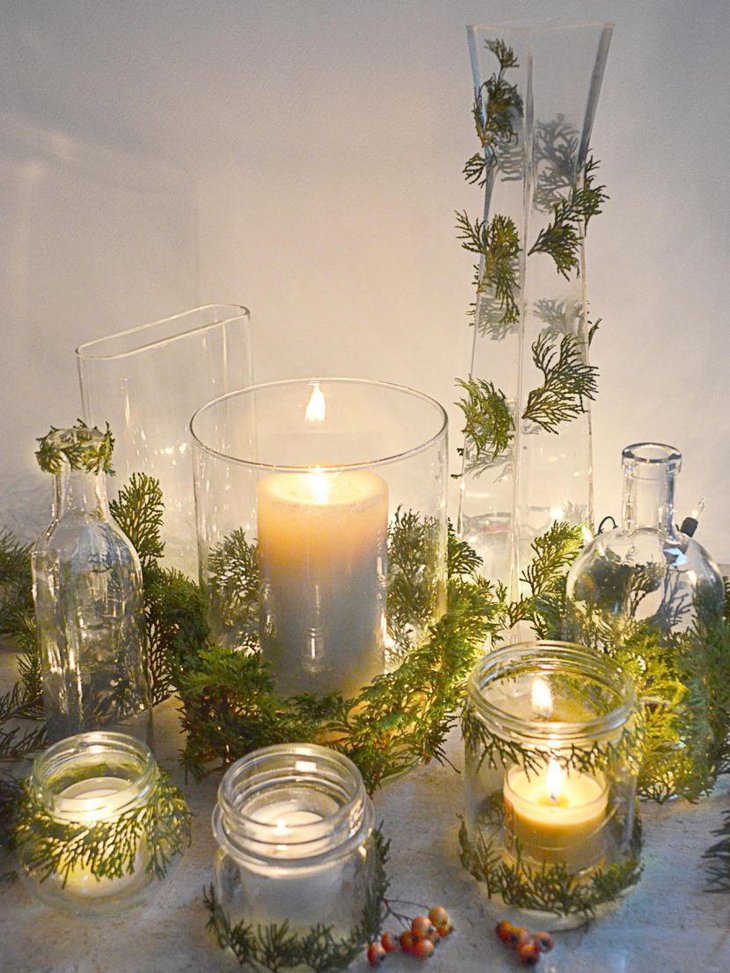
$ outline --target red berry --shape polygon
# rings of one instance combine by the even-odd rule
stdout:
[[[420,939],[415,944],[412,951],[414,956],[420,959],[428,959],[433,953],[435,948],[433,942],[429,939]]]
[[[442,936],[441,932],[437,929],[434,929],[426,938],[434,944],[434,946],[438,946],[441,940]]]
[[[528,944],[532,944],[532,938],[528,930],[524,927],[514,926],[512,929],[512,937],[510,945],[517,950],[521,945]]]
[[[371,966],[378,966],[386,959],[386,951],[380,943],[372,942],[368,947],[367,954],[367,958]]]
[[[506,920],[502,920],[496,925],[495,932],[500,941],[506,945],[512,945],[513,941],[513,934],[514,928],[511,923]]]
[[[404,953],[411,953],[417,941],[416,938],[410,930],[406,930],[399,936],[400,947]]]
[[[381,938],[381,944],[385,951],[388,953],[396,951],[400,948],[398,939],[390,932],[385,932]]]
[[[532,940],[539,948],[540,952],[545,953],[550,952],[554,946],[554,941],[552,936],[546,932],[538,932],[532,935]]]
[[[520,961],[523,965],[530,966],[535,966],[539,961],[541,956],[539,947],[533,942],[522,942],[517,947],[517,954]]]
[[[432,923],[437,928],[450,926],[450,918],[447,912],[443,907],[435,906],[429,912],[428,917]]]
[[[411,927],[411,931],[416,938],[424,938],[428,936],[434,931],[434,927],[428,916],[420,915],[412,919]]]

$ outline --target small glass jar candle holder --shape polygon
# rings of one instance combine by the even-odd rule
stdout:
[[[323,746],[302,744],[285,744],[260,749],[235,762],[227,771],[220,785],[212,820],[213,832],[219,847],[215,861],[213,914],[220,943],[253,955],[260,946],[256,932],[286,925],[288,934],[296,937],[296,951],[304,961],[309,945],[316,941],[327,950],[341,949],[342,967],[366,944],[369,912],[380,916],[377,888],[382,867],[372,804],[365,791],[360,773],[348,758]]]
[[[396,661],[421,639],[446,607],[447,495],[447,419],[442,407],[427,396],[395,385],[356,379],[288,380],[251,387],[213,401],[198,411],[191,421],[201,581],[209,597],[211,627],[215,638],[227,646],[249,649],[259,644],[281,694],[340,692],[353,697],[385,668],[386,657]]]
[[[635,692],[631,681],[611,662],[578,645],[556,642],[524,642],[500,648],[481,659],[471,675],[463,721],[467,815],[460,835],[462,862],[502,909],[511,907],[530,916],[543,928],[569,928],[603,913],[638,880],[640,870],[639,828],[635,795],[641,751],[641,730],[637,720]]]
[[[21,875],[32,892],[49,905],[79,915],[109,915],[129,910],[150,897],[171,873],[190,835],[190,815],[180,791],[160,772],[151,751],[143,742],[124,734],[100,731],[75,735],[57,743],[35,759],[20,808],[16,831]]]

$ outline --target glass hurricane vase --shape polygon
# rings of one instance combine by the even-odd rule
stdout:
[[[526,26],[491,25],[467,28],[475,92],[475,116],[481,147],[466,167],[484,189],[483,219],[490,255],[479,267],[470,380],[492,384],[505,396],[501,408],[509,433],[487,449],[468,436],[464,441],[458,531],[483,556],[485,576],[508,585],[514,595],[533,540],[558,519],[577,524],[592,522],[592,464],[590,394],[572,395],[571,410],[555,422],[554,404],[546,409],[544,369],[559,359],[571,359],[574,369],[588,366],[591,325],[586,294],[585,221],[572,219],[570,258],[559,263],[550,249],[556,209],[580,194],[585,186],[591,133],[613,26],[605,23]]]
[[[76,351],[84,420],[102,426],[108,421],[115,439],[114,459],[118,485],[122,486],[133,472],[143,472],[160,480],[165,508],[163,531],[166,565],[183,571],[192,578],[197,576],[197,553],[189,432],[189,421],[195,410],[211,399],[252,383],[249,314],[242,306],[208,305],[82,344]]]
[[[386,653],[395,662],[417,642],[444,610],[446,597],[446,418],[443,407],[425,395],[393,385],[363,380],[325,378],[287,381],[252,387],[208,403],[193,418],[196,502],[201,581],[209,596],[213,636],[231,646],[252,649],[258,645],[272,668],[278,690],[284,694],[340,692],[354,695],[384,669]]]

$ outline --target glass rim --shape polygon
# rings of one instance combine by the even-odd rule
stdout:
[[[306,868],[326,858],[346,854],[361,834],[372,829],[374,811],[357,766],[345,755],[319,744],[285,743],[260,748],[238,759],[227,770],[218,787],[218,799],[212,815],[213,830],[219,841],[223,841],[233,853],[260,862],[269,862],[281,868]],[[287,826],[289,835],[285,846],[298,851],[293,857],[277,857],[275,850],[282,845],[280,827],[276,821],[263,820],[254,813],[247,813],[245,796],[247,789],[251,791],[249,799],[259,797],[268,790],[273,791],[288,780],[289,775],[298,773],[302,775],[297,783],[317,793],[323,792],[317,780],[326,766],[343,785],[343,800],[332,812],[322,815],[318,821]],[[330,847],[322,848],[322,840],[333,839]],[[271,763],[284,759],[284,765],[271,767]]]
[[[124,786],[114,793],[109,817],[116,816],[141,799],[149,792],[157,775],[157,765],[150,747],[143,741],[124,733],[97,730],[77,734],[59,740],[34,759],[30,779],[43,804],[54,814],[73,820],[76,814],[85,812],[88,807],[88,798],[64,797],[53,786],[49,779],[53,773],[66,767],[72,768],[77,761],[87,756],[107,756],[115,754],[137,762],[139,769],[135,777],[127,781]],[[81,779],[94,780],[93,776]]]
[[[332,473],[344,471],[367,469],[402,461],[426,451],[442,437],[448,426],[448,416],[443,406],[435,399],[427,394],[403,385],[373,379],[336,376],[317,376],[311,377],[280,380],[253,385],[227,393],[201,406],[193,415],[189,424],[189,429],[194,446],[214,458],[251,469],[269,472],[298,473],[311,470],[312,466],[268,463],[235,456],[208,445],[195,430],[196,421],[207,412],[234,398],[252,396],[261,391],[288,386],[322,384],[359,385],[404,394],[411,398],[419,400],[435,410],[440,417],[438,430],[426,440],[398,453],[361,462],[329,465],[317,465],[317,472]]]
[[[682,454],[677,448],[669,444],[653,441],[647,441],[630,444],[624,447],[622,451],[622,463],[646,467],[655,467],[667,466],[671,469],[677,469],[682,462]]]
[[[483,22],[467,25],[467,31],[475,32],[479,30],[497,30],[517,32],[527,34],[549,33],[571,28],[594,28],[611,29],[615,28],[615,22],[610,20],[573,20],[566,18],[552,18],[546,21],[521,21]]]
[[[486,654],[473,669],[468,684],[468,699],[483,719],[489,720],[510,732],[541,742],[559,744],[586,738],[595,739],[614,733],[627,723],[636,707],[636,693],[633,681],[620,668],[581,644],[556,640],[527,640],[507,645]],[[543,721],[525,719],[492,703],[484,696],[483,689],[490,678],[497,679],[510,674],[510,663],[535,663],[552,659],[564,663],[572,663],[591,668],[597,677],[602,677],[612,691],[618,695],[621,702],[606,713],[583,721]]]
[[[213,303],[194,307],[181,312],[85,342],[76,347],[74,353],[79,363],[121,360],[168,344],[183,337],[191,336],[229,323],[241,319],[250,319],[250,310],[242,305]],[[211,321],[197,325],[173,335],[152,340],[120,352],[109,354],[93,354],[93,349],[117,339],[140,334],[148,330],[202,312],[214,310],[221,309],[230,313],[223,320]]]

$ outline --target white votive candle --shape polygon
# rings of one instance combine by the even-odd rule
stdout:
[[[111,823],[121,812],[119,795],[130,787],[129,780],[113,777],[98,777],[77,782],[64,789],[59,796],[59,804],[65,807],[65,820],[90,827],[101,821]],[[93,874],[90,866],[82,863],[74,865],[65,875],[64,892],[84,898],[101,898],[118,895],[139,881],[139,872],[145,868],[148,859],[141,841],[131,871],[118,878],[99,878]],[[61,869],[54,879],[60,884],[64,884],[64,876]]]
[[[279,691],[285,693],[342,691],[346,695],[355,694],[383,670],[388,498],[388,486],[382,478],[368,471],[331,471],[314,469],[300,473],[280,473],[263,477],[258,486],[258,539],[262,589],[262,651],[272,667]]]

